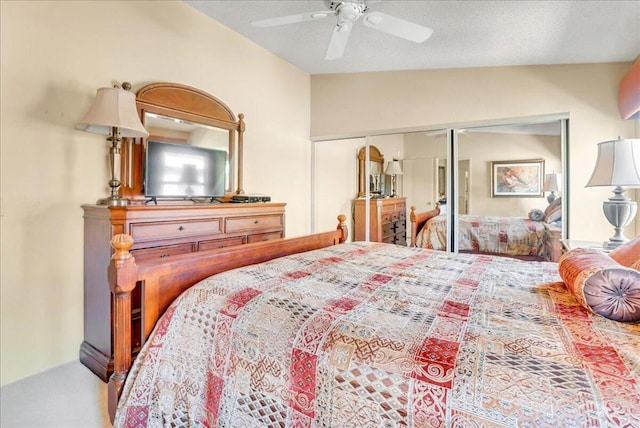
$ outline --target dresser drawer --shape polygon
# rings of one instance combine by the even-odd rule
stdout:
[[[385,236],[395,234],[395,226],[394,228],[395,223],[389,222],[382,224],[382,232],[383,236]]]
[[[405,246],[407,245],[406,236],[403,232],[402,234],[396,234],[393,241],[394,244],[399,245]]]
[[[144,249],[132,250],[131,253],[137,261],[153,259],[163,259],[175,255],[189,253],[195,251],[195,246],[194,242],[189,244],[185,244],[165,246]]]
[[[406,215],[404,211],[389,211],[391,212],[383,213],[382,216],[382,222],[385,223],[395,222],[400,220],[404,220]]]
[[[283,228],[283,217],[280,215],[267,215],[264,216],[226,218],[225,232],[230,233],[245,232],[258,231],[277,228]]]
[[[393,223],[393,229],[394,233],[404,233],[406,230],[406,225],[405,221],[397,221]]]
[[[251,243],[271,240],[278,239],[282,238],[282,232],[273,232],[269,233],[265,233],[249,235],[247,238],[247,243]]]
[[[150,223],[133,223],[130,227],[130,233],[136,242],[154,239],[164,239],[177,238],[185,236],[216,234],[222,233],[221,224],[221,219],[217,218],[215,219],[182,221]]]
[[[198,251],[204,251],[214,249],[229,247],[234,246],[241,245],[245,244],[245,239],[242,235],[238,237],[236,237],[214,240],[203,241],[198,244]]]

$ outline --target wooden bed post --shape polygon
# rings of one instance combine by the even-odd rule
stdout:
[[[118,234],[113,237],[111,244],[115,251],[111,259],[108,271],[108,277],[111,291],[113,295],[113,311],[114,371],[109,381],[108,390],[108,409],[110,418],[113,423],[118,402],[125,379],[131,364],[131,294],[136,285],[138,274],[138,269],[134,258],[129,251],[134,242],[131,236],[124,234]]]
[[[337,227],[337,228],[341,233],[339,240],[339,243],[345,243],[348,237],[348,228],[346,224],[346,217],[343,213],[337,216],[337,218],[339,223]]]
[[[418,232],[417,228],[416,215],[416,207],[412,205],[410,208],[410,216],[411,230],[411,234],[410,247],[416,247],[416,237]]]
[[[436,202],[434,209],[426,212],[416,213],[416,207],[411,205],[410,210],[411,236],[410,247],[417,247],[417,235],[428,220],[440,214],[440,203]]]

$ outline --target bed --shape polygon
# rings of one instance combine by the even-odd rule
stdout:
[[[472,215],[458,215],[459,252],[491,254],[518,258],[522,260],[539,261],[558,261],[562,251],[561,240],[561,228],[557,225],[541,221],[535,221],[528,217],[483,216]],[[410,215],[412,233],[411,238],[411,246],[440,250],[447,250],[447,216],[439,213],[439,208],[425,212],[418,213],[412,205]]]
[[[444,252],[379,243],[345,242],[344,215],[336,232],[302,238],[293,238],[183,256],[165,265],[152,261],[135,262],[127,252],[132,240],[124,234],[113,239],[116,250],[110,269],[116,323],[115,372],[109,384],[110,412],[121,394],[114,426],[342,427],[543,426],[640,426],[640,324],[615,322],[587,311],[569,294],[560,279],[556,263],[531,263],[509,258]],[[128,300],[137,281],[144,281],[145,288],[170,287],[189,288],[165,310],[129,371]]]

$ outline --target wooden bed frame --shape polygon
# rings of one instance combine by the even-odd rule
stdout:
[[[202,280],[214,274],[240,267],[263,262],[280,257],[335,245],[346,242],[348,234],[345,215],[339,215],[337,229],[333,231],[292,238],[288,238],[173,256],[170,261],[145,260],[137,263],[129,251],[133,244],[133,238],[126,234],[119,234],[113,237],[111,244],[115,250],[108,269],[109,282],[113,300],[113,316],[114,372],[109,380],[108,391],[108,409],[112,424],[124,382],[132,362],[131,337],[131,305],[132,293],[136,286],[141,287],[142,317],[145,326],[152,326],[142,337],[143,344],[156,322],[172,302],[185,290]]]
[[[436,203],[436,208],[432,210],[418,213],[415,206],[411,206],[410,212],[411,234],[410,247],[417,247],[417,235],[427,222],[430,219],[440,214],[440,207],[439,203]],[[558,262],[562,254],[561,233],[561,229],[547,229],[548,236],[551,242],[550,249],[550,260],[544,260],[537,256],[530,256],[528,255],[516,256],[503,255],[501,256],[514,258],[527,261],[549,261]],[[462,253],[497,255],[493,253],[489,253],[465,251],[459,251]]]

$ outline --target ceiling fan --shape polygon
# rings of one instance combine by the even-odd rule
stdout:
[[[338,19],[331,36],[325,57],[326,60],[332,60],[342,57],[354,23],[362,17],[365,26],[417,43],[422,43],[430,37],[434,30],[381,12],[374,11],[368,12],[369,8],[366,0],[353,0],[351,1],[333,1],[329,3],[330,10],[304,13],[261,20],[251,22],[251,25],[258,27],[270,27],[288,24],[319,20],[331,15],[336,15]]]

